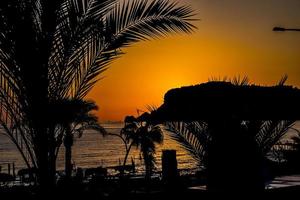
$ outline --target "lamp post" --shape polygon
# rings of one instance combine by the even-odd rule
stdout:
[[[296,28],[287,28],[279,27],[275,27],[274,26],[273,31],[277,32],[290,31],[300,31],[300,29]]]

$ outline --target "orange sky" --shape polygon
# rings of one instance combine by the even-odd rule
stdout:
[[[287,83],[300,87],[300,32],[288,32],[280,33],[272,32],[273,26],[280,26],[300,28],[300,0],[254,0],[250,1],[230,0],[181,0],[189,4],[198,12],[197,18],[202,19],[194,24],[199,28],[193,35],[175,35],[158,40],[147,42],[141,42],[123,50],[126,54],[114,62],[106,72],[101,75],[106,77],[97,84],[88,96],[88,98],[95,100],[99,107],[99,117],[101,121],[112,120],[122,120],[127,115],[136,115],[136,108],[146,110],[146,105],[154,105],[158,106],[162,103],[165,92],[172,88],[205,82],[211,77],[231,77],[239,75],[247,75],[251,81],[260,84],[275,84],[284,74],[288,74],[289,78]]]

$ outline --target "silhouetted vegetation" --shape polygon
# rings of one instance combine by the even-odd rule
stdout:
[[[139,41],[166,35],[171,32],[177,32],[190,33],[195,28],[191,22],[193,16],[191,8],[167,1],[154,0],[150,2],[143,0],[126,1],[104,0],[95,1],[91,0],[22,0],[18,1],[2,0],[0,10],[0,101],[1,111],[0,122],[6,133],[19,150],[28,168],[38,168],[38,183],[44,190],[51,189],[55,183],[56,165],[55,167],[56,153],[60,146],[61,140],[67,131],[50,115],[54,105],[60,105],[56,102],[77,99],[83,99],[99,79],[98,75],[105,71],[112,60],[122,55],[121,48]]]
[[[195,122],[167,122],[164,124],[169,132],[172,132],[171,137],[179,143],[197,162],[197,163],[199,170],[206,170],[207,166],[208,152],[208,146],[211,140],[211,136],[210,136],[207,124],[203,121],[197,121]]]
[[[299,118],[300,109],[298,105],[300,98],[300,90],[291,86],[281,85],[270,86],[272,87],[253,85],[249,84],[245,85],[236,85],[230,82],[215,81],[214,81],[198,85],[173,89],[166,93],[164,99],[164,103],[157,111],[157,118],[165,119],[176,121],[186,120],[217,119],[217,118],[221,119],[227,117],[228,113],[231,113],[233,117],[236,116],[244,120],[251,119],[280,120],[284,119],[289,120],[294,120]]]
[[[289,141],[282,143],[279,144],[279,147],[283,147],[279,150],[275,149],[274,151],[279,151],[280,155],[280,159],[281,159],[279,163],[274,170],[279,174],[285,175],[288,174],[299,174],[300,172],[300,130],[294,129],[293,129],[296,133],[295,135],[291,137]]]
[[[300,89],[285,85],[288,76],[283,77],[276,86],[261,86],[250,83],[248,77],[224,78],[212,78],[209,82],[193,86],[172,89],[166,93],[163,104],[157,109],[151,109],[151,114],[145,113],[138,117],[127,116],[120,134],[110,134],[119,136],[125,144],[125,154],[123,165],[110,167],[121,171],[121,176],[108,176],[108,168],[100,167],[85,170],[78,168],[74,177],[72,177],[72,149],[75,136],[81,137],[85,130],[92,129],[103,134],[108,134],[100,125],[94,113],[98,108],[94,102],[84,99],[113,60],[123,55],[122,49],[136,42],[163,37],[171,33],[191,33],[196,28],[193,24],[194,12],[189,6],[181,5],[169,0],[1,0],[0,7],[0,125],[19,151],[28,169],[19,170],[18,175],[23,186],[9,188],[8,184],[16,179],[15,173],[10,173],[10,162],[7,174],[0,171],[0,195],[16,192],[25,197],[46,192],[50,195],[62,194],[68,198],[92,196],[96,194],[105,199],[117,197],[143,197],[139,192],[129,193],[137,188],[153,196],[166,197],[171,193],[176,194],[179,190],[184,198],[192,196],[192,191],[182,190],[187,184],[178,177],[176,151],[168,150],[164,151],[163,180],[150,180],[155,166],[156,144],[163,144],[163,133],[160,124],[164,124],[171,135],[197,162],[199,168],[204,174],[208,192],[223,191],[229,192],[244,191],[264,191],[265,183],[277,175],[296,173],[300,172],[300,132],[292,127],[300,117]],[[145,178],[133,180],[123,176],[132,146],[138,148],[145,164]],[[56,160],[62,144],[65,148],[65,179],[57,179]],[[288,148],[284,149],[281,140],[291,128],[297,132]],[[158,190],[157,194],[148,193],[149,183],[153,183]],[[166,191],[162,189],[164,184],[169,186]],[[26,189],[25,183],[31,184]],[[127,196],[122,196],[124,189]],[[123,181],[129,185],[119,184]],[[284,30],[275,26],[276,30]],[[277,155],[271,159],[272,153]]]
[[[155,144],[161,144],[163,141],[163,133],[161,129],[158,125],[154,125],[152,124],[148,121],[141,121],[132,116],[127,116],[125,119],[125,123],[124,127],[121,131],[121,134],[125,135],[125,140],[130,141],[130,144],[128,150],[129,150],[126,155],[124,161],[124,165],[126,162],[126,160],[130,150],[132,146],[135,146],[140,149],[142,156],[144,160],[146,176],[147,177],[145,177],[148,181],[151,177],[152,172],[155,166],[155,148],[156,150]]]
[[[57,140],[60,144],[59,145],[63,142],[65,149],[65,170],[66,178],[70,181],[72,170],[72,148],[74,141],[74,136],[81,137],[86,130],[94,130],[104,134],[106,133],[103,127],[99,125],[97,118],[92,112],[98,109],[95,103],[91,101],[86,101],[78,99],[74,99],[70,100],[64,100],[56,103],[61,105],[55,105],[54,108],[59,108],[56,111],[52,110],[53,118],[57,120],[56,124],[60,124],[63,129],[64,129],[65,133],[64,137]],[[58,153],[58,149],[57,148],[56,158]]]
[[[296,88],[284,85],[284,79],[279,85],[271,87],[264,87],[249,84],[247,79],[236,79],[232,82],[220,81],[214,81],[199,85],[170,90],[165,96],[165,100],[162,106],[152,113],[152,120],[159,122],[167,122],[167,126],[169,130],[175,133],[174,138],[178,141],[197,159],[200,166],[206,166],[208,179],[208,188],[211,190],[222,190],[229,191],[238,189],[241,190],[264,190],[264,182],[270,178],[266,166],[266,157],[272,148],[284,135],[293,125],[297,118],[299,106],[298,106],[300,91]]]

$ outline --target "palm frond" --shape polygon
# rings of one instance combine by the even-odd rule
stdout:
[[[200,122],[184,123],[186,122],[168,122],[164,125],[166,126],[168,131],[171,133],[171,137],[181,145],[197,162],[197,164],[200,168],[204,167],[205,169],[207,162],[207,156],[208,144],[210,141],[210,137],[208,133],[207,127],[204,123]]]
[[[263,122],[259,132],[257,132],[256,136],[256,140],[257,142],[259,147],[264,155],[266,155],[276,143],[278,143],[282,137],[286,134],[289,129],[294,125],[295,121],[287,120],[270,120],[272,121],[267,121]]]
[[[245,86],[249,85],[249,78],[246,76],[245,75],[242,79],[241,76],[235,76],[231,81],[234,85],[239,86]]]
[[[114,49],[130,45],[131,43],[152,38],[162,37],[167,35],[172,32],[178,32],[191,33],[196,27],[191,22],[194,16],[193,11],[189,6],[180,6],[176,3],[166,0],[154,0],[150,2],[145,0],[132,0],[130,1],[126,0],[122,3],[117,4],[113,10],[106,17],[106,28],[108,32],[112,34],[112,39],[114,41],[110,44],[110,48]]]
[[[226,76],[225,75],[222,79],[219,75],[219,77],[211,76],[213,77],[208,78],[208,82],[217,82],[221,81],[225,82],[228,81],[228,77]]]
[[[237,76],[232,77],[234,78],[230,78],[226,76],[222,77],[212,77],[207,80],[210,82],[229,82],[236,86],[246,86],[250,84],[250,81],[248,77],[246,76],[243,77],[243,78],[239,75]]]
[[[146,108],[150,113],[154,112],[159,108],[155,105],[147,105]]]
[[[286,73],[280,80],[278,83],[278,86],[284,86],[285,84],[288,79],[288,75]]]
[[[97,133],[101,133],[104,136],[108,134],[106,130],[97,122],[90,121],[88,122],[80,123],[78,126],[74,127],[73,132],[72,130],[73,134],[74,134],[78,135],[79,139],[83,135],[85,131],[89,130],[93,130],[99,132]]]
[[[53,45],[54,50],[49,65],[54,67],[50,72],[50,85],[54,94],[57,93],[64,96],[68,95],[76,98],[85,96],[86,94],[97,81],[97,76],[105,70],[105,68],[114,57],[114,55],[118,56],[117,51],[104,51],[105,45],[104,41],[105,37],[103,26],[103,15],[112,8],[114,1],[112,0],[105,0],[101,1],[89,0],[82,1],[76,0],[66,1],[64,5],[60,10],[60,22],[57,26],[56,35]]]
[[[192,11],[190,7],[184,6],[179,6],[175,3],[171,3],[168,1],[155,0],[150,3],[144,0],[140,1],[125,1],[122,3],[115,4],[115,1],[104,1],[86,0],[84,1],[74,0],[65,2],[60,10],[59,24],[57,26],[53,44],[53,53],[50,59],[49,65],[54,67],[50,70],[50,86],[53,96],[64,95],[80,98],[84,97],[92,87],[98,80],[98,75],[106,70],[107,65],[121,54],[120,47],[123,47],[146,38],[163,36],[171,32],[190,32],[195,28],[191,23]]]

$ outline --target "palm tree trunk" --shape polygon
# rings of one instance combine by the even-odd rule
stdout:
[[[126,151],[123,163],[123,168],[120,173],[121,177],[124,175],[124,171],[127,161],[130,151],[133,145],[133,143],[131,143],[127,149],[126,147]],[[126,146],[126,143],[125,144]]]
[[[54,129],[51,129],[50,132],[51,136],[50,137],[50,141],[49,158],[49,168],[50,168],[49,170],[51,182],[53,182],[54,186],[56,183],[56,141],[54,137],[55,133],[54,134]]]
[[[129,154],[131,149],[133,145],[133,143],[132,142],[128,148],[127,150],[126,148],[126,152],[123,164],[124,168],[125,167]]]
[[[207,189],[213,191],[225,191],[229,192],[238,191],[262,191],[264,188],[264,183],[261,174],[261,161],[260,156],[256,149],[256,145],[255,140],[251,141],[251,137],[246,135],[241,128],[239,120],[232,119],[228,120],[217,120],[209,122],[209,125],[212,136],[212,141],[209,146],[208,171],[208,182]]]
[[[51,177],[51,173],[49,173],[49,161],[47,139],[46,137],[41,137],[44,135],[40,134],[36,134],[39,136],[36,139],[36,143],[35,152],[37,159],[38,171],[37,171],[39,187],[40,187],[40,192],[43,193],[44,193],[51,190],[53,187],[54,186]]]
[[[70,179],[71,178],[72,170],[72,161],[71,163],[72,157],[72,150],[73,140],[73,136],[70,132],[70,128],[67,129],[69,130],[67,130],[64,142],[65,150],[65,167],[66,179]]]
[[[144,161],[145,167],[145,177],[146,181],[150,181],[151,177],[151,166],[152,162],[151,164],[152,161],[149,155],[148,156],[148,152],[143,152]]]
[[[69,179],[71,177],[72,167],[71,159],[72,155],[72,150],[70,149],[73,149],[69,146],[66,146],[65,155],[65,169],[66,177]]]

